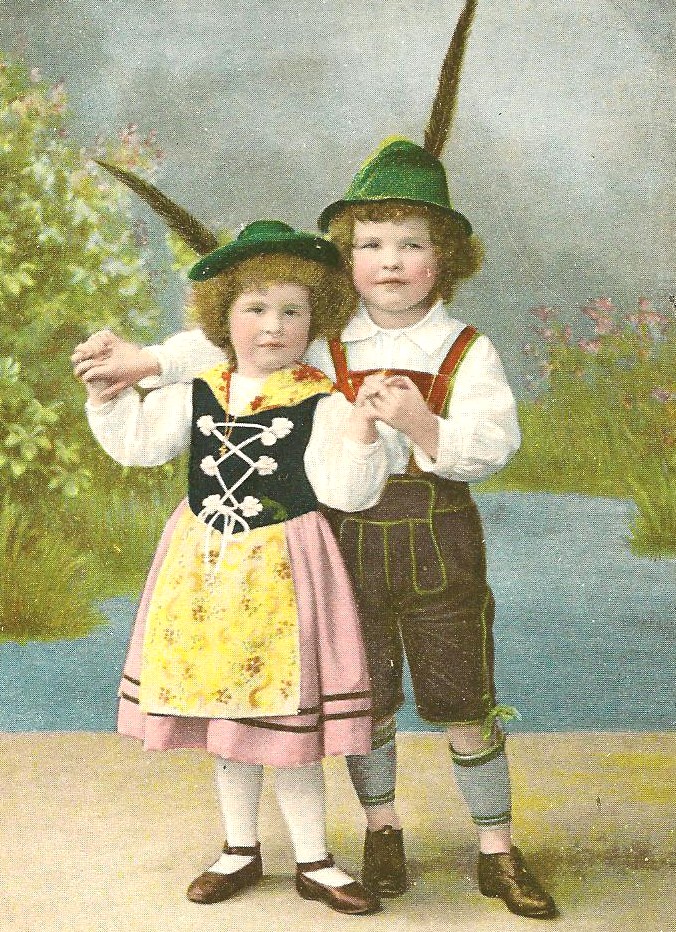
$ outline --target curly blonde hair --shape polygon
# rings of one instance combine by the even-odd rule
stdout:
[[[194,283],[188,308],[189,316],[203,331],[209,340],[224,350],[230,362],[236,361],[230,337],[229,312],[235,300],[246,291],[267,287],[274,283],[289,283],[303,286],[308,289],[312,314],[308,340],[337,337],[355,312],[357,304],[357,296],[347,274],[309,259],[283,253],[274,253],[248,257],[207,280]]]
[[[328,235],[340,251],[346,266],[351,267],[353,240],[355,222],[399,222],[415,217],[426,221],[437,258],[438,270],[431,296],[434,301],[441,299],[448,303],[452,302],[459,284],[477,273],[481,267],[484,256],[483,242],[473,234],[468,236],[461,224],[453,215],[431,205],[392,199],[381,201],[361,202],[345,205],[329,224]]]

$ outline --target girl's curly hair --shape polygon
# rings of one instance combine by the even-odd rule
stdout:
[[[344,273],[312,260],[287,254],[276,253],[255,256],[245,259],[207,280],[194,283],[188,309],[190,317],[203,331],[209,340],[224,350],[230,361],[234,363],[234,352],[230,338],[229,311],[235,300],[245,291],[264,288],[279,281],[304,286],[309,292],[312,315],[308,340],[337,337],[356,311],[357,297],[349,277]]]
[[[451,214],[427,204],[393,199],[349,204],[330,222],[328,234],[340,251],[346,265],[351,268],[354,228],[355,222],[400,222],[413,217],[424,219],[428,225],[431,240],[435,249],[438,266],[437,276],[431,293],[432,299],[451,303],[461,281],[470,278],[480,270],[485,250],[482,241],[475,235],[468,236],[459,222]]]

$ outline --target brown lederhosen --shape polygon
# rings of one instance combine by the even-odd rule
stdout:
[[[408,660],[417,707],[421,717],[431,722],[468,723],[482,721],[495,704],[493,674],[493,598],[486,580],[485,552],[480,518],[466,483],[443,479],[431,473],[423,473],[412,463],[405,474],[391,476],[377,505],[356,514],[326,510],[349,570],[359,606],[371,678],[374,718],[383,718],[395,712],[404,702],[402,683],[403,649]],[[407,375],[417,384],[432,411],[439,414],[445,409],[458,366],[478,333],[467,326],[456,340],[435,377],[427,373],[386,370]],[[343,346],[336,342],[331,344],[338,388],[352,401],[368,372],[349,372]]]

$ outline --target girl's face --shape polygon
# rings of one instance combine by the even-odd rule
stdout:
[[[275,371],[291,366],[301,359],[307,347],[312,313],[309,290],[298,283],[273,282],[258,288],[253,288],[240,294],[231,306],[229,318],[231,342],[236,356],[236,368],[240,374],[251,377],[262,378]]]
[[[354,285],[374,321],[382,326],[397,327],[413,324],[424,317],[432,303],[431,296],[437,277],[437,260],[427,221],[419,216],[395,222],[355,221],[353,238],[352,267]]]

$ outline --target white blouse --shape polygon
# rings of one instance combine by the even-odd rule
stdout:
[[[190,441],[192,418],[192,385],[179,382],[151,391],[142,399],[134,389],[127,389],[112,401],[96,406],[87,401],[86,412],[92,432],[104,450],[115,460],[123,465],[151,467],[167,462],[186,449]],[[378,500],[390,470],[386,447],[380,440],[372,444],[357,443],[344,435],[352,406],[341,394],[335,393],[319,400],[315,410],[311,437],[303,457],[308,478],[319,501],[328,506],[347,511],[357,511],[373,506]],[[232,373],[230,413],[237,415],[259,393],[264,380],[246,378]]]
[[[446,478],[462,481],[483,480],[504,466],[519,448],[520,436],[515,400],[496,349],[487,337],[480,336],[466,354],[457,372],[447,415],[439,418],[439,447],[436,459],[432,460],[403,434],[379,422],[378,430],[387,447],[387,457],[391,473],[404,473],[411,451],[419,468]],[[346,348],[349,367],[354,370],[393,368],[435,373],[465,324],[450,316],[446,306],[440,301],[417,324],[401,329],[384,329],[374,323],[363,306],[343,331],[341,339]],[[222,351],[209,342],[200,330],[189,330],[173,336],[160,346],[149,347],[158,360],[162,375],[141,384],[153,385],[190,380],[199,372],[224,360]],[[335,372],[326,341],[314,341],[308,349],[304,359],[335,380]]]

